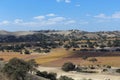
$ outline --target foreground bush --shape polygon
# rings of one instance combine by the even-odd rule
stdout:
[[[75,80],[71,78],[66,76],[62,76],[57,80]]]
[[[45,71],[43,72],[38,71],[36,74],[38,76],[46,78],[52,80],[58,80],[56,78],[57,74],[55,73],[49,73]]]
[[[11,59],[7,64],[6,63],[3,69],[3,72],[12,80],[27,80],[25,79],[27,74],[28,74],[28,72],[33,70],[34,65],[32,64],[31,66],[31,63],[28,63],[32,61],[27,62],[23,60],[16,58]]]
[[[62,70],[65,71],[73,71],[75,69],[75,65],[73,63],[69,62],[67,63],[66,63],[62,66]]]

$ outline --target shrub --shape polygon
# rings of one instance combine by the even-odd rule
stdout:
[[[116,72],[119,73],[120,73],[120,69],[117,69]]]
[[[108,65],[107,68],[111,68],[112,67]]]
[[[57,73],[56,75],[56,73],[49,73],[45,71],[41,72],[39,71],[35,74],[38,76],[39,76],[52,80],[56,80]]]
[[[25,53],[26,54],[30,54],[30,51],[26,49],[25,50],[24,54]]]
[[[80,72],[87,73],[97,73],[97,71],[82,71]]]
[[[92,58],[88,60],[92,62],[93,62],[93,63],[97,61],[97,59],[96,58]]]
[[[75,65],[73,63],[69,62],[65,63],[62,67],[62,70],[65,71],[73,71],[75,69]]]
[[[107,69],[103,69],[103,72],[109,71]]]
[[[28,63],[23,60],[16,58],[11,59],[7,64],[6,63],[3,69],[3,72],[13,80],[22,80],[20,79],[25,80],[25,77],[28,72],[29,72],[30,68],[29,69],[30,65]]]
[[[5,58],[0,58],[0,61],[3,61],[4,59]]]
[[[81,72],[82,70],[82,69],[78,67],[75,69],[77,72]]]
[[[83,56],[82,59],[85,60],[89,58],[87,56]]]
[[[71,78],[66,76],[62,76],[57,80],[75,80]]]

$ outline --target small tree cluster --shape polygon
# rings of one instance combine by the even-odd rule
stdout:
[[[62,70],[65,71],[73,71],[75,69],[75,65],[73,63],[69,62],[65,63],[62,67]]]
[[[26,61],[16,58],[14,58],[12,59],[6,64],[5,65],[3,69],[3,72],[9,77],[10,77],[11,80],[26,80],[26,76],[29,71],[32,71],[35,66],[34,67],[33,60],[31,61],[26,62]]]

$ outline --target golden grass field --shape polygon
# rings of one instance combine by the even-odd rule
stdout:
[[[10,59],[15,57],[26,60],[32,59],[36,59],[34,60],[39,64],[43,66],[61,66],[66,62],[72,62],[79,65],[92,65],[96,64],[97,66],[97,64],[104,65],[109,65],[117,67],[120,67],[120,56],[116,56],[112,57],[113,56],[109,57],[96,57],[98,61],[94,63],[87,60],[83,60],[82,58],[78,57],[68,57],[70,56],[74,54],[74,53],[71,52],[73,51],[66,51],[65,49],[61,48],[56,48],[58,49],[53,49],[48,55],[48,53],[43,55],[39,54],[25,55],[11,52],[7,53],[9,52],[3,52],[5,53],[0,52],[0,58],[2,58],[6,61],[9,61]],[[89,58],[91,58],[90,56]]]
[[[59,48],[52,50],[48,55],[44,55],[39,57],[35,59],[38,64],[42,64],[47,63],[49,62],[58,60],[68,56],[69,52],[70,51],[66,51],[66,50],[62,48]]]
[[[5,62],[6,61],[10,61],[9,60],[16,57],[17,58],[23,59],[26,60],[33,59],[37,57],[38,57],[40,56],[35,54],[33,55],[29,55],[21,54],[13,52],[3,52],[5,53],[1,52],[0,53],[0,58],[3,58]]]

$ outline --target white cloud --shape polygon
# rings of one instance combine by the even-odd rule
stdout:
[[[19,24],[17,23],[22,23],[24,21],[21,19],[16,19],[15,18],[14,23]]]
[[[70,20],[65,23],[66,25],[71,24],[73,24],[77,22],[74,20]]]
[[[31,21],[26,21],[22,19],[16,19],[12,21],[7,21],[7,20],[0,22],[0,26],[7,26],[5,25],[9,26],[13,26],[28,27],[42,27],[47,26],[45,27],[49,26],[53,26],[66,25],[70,25],[75,23],[76,21],[69,18],[67,18],[60,16],[55,16],[55,14],[47,14],[49,15],[45,15],[41,16],[42,15],[34,17],[33,18]],[[51,16],[53,17],[48,17]]]
[[[71,3],[71,0],[57,0],[55,1],[60,2]]]
[[[109,18],[109,17],[102,13],[93,17],[100,18]]]
[[[61,17],[54,17],[56,18],[51,18],[47,20],[49,21],[56,22],[60,22],[65,20],[67,18]]]
[[[45,15],[51,17],[53,17],[57,15],[53,13],[52,13]]]
[[[56,0],[57,2],[61,2],[61,0]]]
[[[34,17],[34,19],[41,20],[45,19],[45,16],[38,16]]]
[[[1,22],[0,21],[0,25],[8,25],[10,22],[6,20],[5,20]]]
[[[120,12],[116,12],[112,14],[113,15],[108,16],[102,13],[103,14],[99,14],[97,15],[93,17],[98,18],[111,19],[120,19]]]
[[[66,3],[71,3],[71,0],[65,0]]]
[[[114,12],[116,13],[112,14],[112,18],[120,18],[120,12]]]

